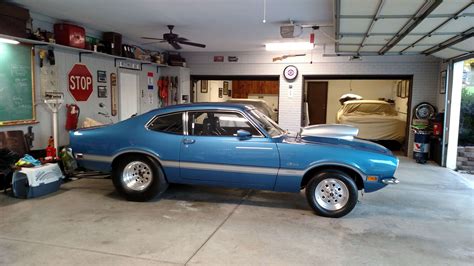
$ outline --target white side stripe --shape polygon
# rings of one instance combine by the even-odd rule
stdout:
[[[237,146],[236,149],[241,149],[256,150],[273,150],[273,148],[259,147],[245,147]]]

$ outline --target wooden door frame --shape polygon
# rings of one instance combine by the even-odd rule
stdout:
[[[405,156],[408,156],[408,141],[410,132],[410,128],[412,113],[413,79],[414,75],[303,75],[303,87],[308,81],[329,80],[409,80],[409,93],[407,105],[407,118],[405,132],[406,139],[403,145],[404,151]],[[304,111],[303,99],[302,97],[301,105],[302,115]],[[301,95],[304,97],[304,94]]]

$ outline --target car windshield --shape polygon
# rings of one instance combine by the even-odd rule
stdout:
[[[250,111],[251,115],[253,116],[255,120],[263,129],[267,131],[270,136],[273,137],[279,136],[285,133],[286,133],[286,131],[282,129],[271,119],[260,111],[256,109],[254,109]]]

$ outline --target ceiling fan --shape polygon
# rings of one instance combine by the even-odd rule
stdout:
[[[203,48],[207,47],[206,46],[206,45],[198,43],[188,41],[188,39],[181,37],[180,38],[178,34],[173,33],[174,25],[167,25],[167,26],[170,31],[171,32],[163,34],[163,38],[143,37],[141,38],[143,39],[152,40],[156,40],[156,42],[151,42],[153,43],[160,42],[168,42],[173,48],[177,50],[182,49],[181,45],[180,44],[188,45]],[[152,43],[147,43],[147,44],[151,44]]]

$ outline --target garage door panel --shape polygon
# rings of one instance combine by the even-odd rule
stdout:
[[[383,46],[366,46],[362,47],[360,51],[363,52],[378,52],[381,48],[382,50]]]
[[[460,10],[462,8],[471,2],[471,0],[447,0],[449,1],[444,1],[430,14],[454,14]]]
[[[400,44],[406,45],[410,45],[419,40],[422,36],[420,35],[408,35],[404,37],[399,43]]]
[[[373,35],[366,38],[365,44],[385,44],[393,37],[389,35]]]
[[[415,14],[418,9],[423,5],[425,1],[423,0],[390,0],[384,2],[384,5],[381,11],[381,15],[399,15],[403,14],[406,15],[410,15]]]
[[[377,1],[357,0],[343,0],[345,1],[341,1],[341,15],[374,15],[376,11],[377,7]]]
[[[400,52],[408,46],[405,45],[397,45],[393,47],[392,47],[389,52]]]
[[[359,47],[358,45],[339,45],[339,52],[357,52],[357,51]]]
[[[432,47],[431,45],[416,45],[418,46],[410,47],[405,51],[404,52],[410,53],[417,52],[421,52],[426,50]]]
[[[447,40],[455,36],[456,35],[432,35],[431,37],[427,37],[420,41],[418,44],[429,45],[427,44],[435,45]]]
[[[445,21],[446,21],[446,18],[426,18],[418,25],[412,31],[412,33],[427,33],[431,31],[435,28],[440,25]]]
[[[474,37],[472,37],[459,43],[453,46],[455,48],[467,51],[474,51]]]
[[[370,24],[371,20],[369,19],[341,19],[340,22],[340,32],[343,33],[360,33],[365,34]]]
[[[433,54],[431,55],[438,57],[446,59],[458,56],[464,54],[465,52],[460,51],[448,48],[447,48]]]
[[[405,25],[408,20],[406,19],[381,19],[376,22],[375,22],[374,26],[372,30],[372,33],[396,33]]]
[[[474,26],[474,17],[461,17],[456,20],[452,20],[446,24],[436,31],[437,32],[462,32]]]
[[[362,36],[344,36],[340,39],[339,43],[342,44],[360,44],[362,42],[363,38]]]

